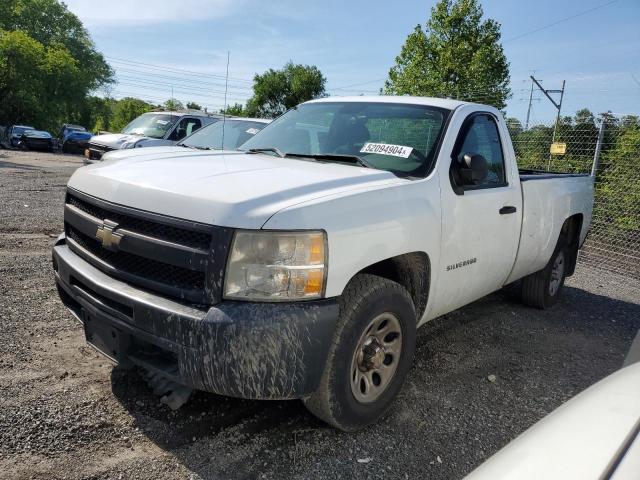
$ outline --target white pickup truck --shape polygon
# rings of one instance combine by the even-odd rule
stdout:
[[[519,280],[524,303],[543,309],[556,302],[566,276],[571,275],[590,224],[593,202],[593,178],[587,175],[519,172],[506,125],[499,111],[488,106],[443,99],[383,96],[326,98],[304,103],[284,114],[244,144],[241,151],[147,148],[144,155],[115,159],[78,169],[69,180],[65,209],[65,231],[53,247],[53,265],[61,299],[83,323],[87,341],[115,361],[144,368],[160,394],[194,389],[253,399],[301,399],[314,414],[338,428],[351,432],[375,421],[389,408],[412,364],[418,326]]]
[[[222,115],[205,113],[200,111],[186,111],[182,112],[162,111],[155,111],[142,114],[126,125],[120,133],[105,133],[91,137],[84,151],[86,165],[100,160],[105,153],[113,151],[146,147],[174,145],[202,127],[212,124],[222,119]]]

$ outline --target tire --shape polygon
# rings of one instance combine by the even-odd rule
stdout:
[[[332,426],[344,431],[357,431],[381,418],[389,409],[398,393],[411,366],[415,349],[416,327],[416,315],[413,302],[407,290],[398,283],[375,275],[359,274],[348,285],[339,300],[340,315],[319,388],[309,397],[302,400],[309,411]]]
[[[522,291],[521,293],[523,304],[540,309],[545,309],[550,307],[556,303],[561,293],[564,283],[566,277],[569,254],[568,250],[564,245],[557,247],[545,268],[522,279]]]

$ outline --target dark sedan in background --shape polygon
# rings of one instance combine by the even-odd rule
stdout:
[[[35,129],[31,126],[21,125],[12,125],[6,128],[5,135],[6,141],[8,148],[17,148],[19,140],[21,136],[25,131]]]
[[[44,150],[52,152],[54,151],[54,140],[49,132],[30,129],[24,131],[19,137],[16,146],[17,148],[33,150]]]

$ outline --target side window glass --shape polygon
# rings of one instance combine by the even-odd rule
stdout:
[[[198,129],[193,127],[195,123],[201,124],[199,120],[191,118],[183,118],[178,124],[170,136],[169,139],[173,141],[180,141],[192,132]]]
[[[462,162],[464,155],[480,155],[484,157],[488,166],[488,173],[485,179],[478,183],[478,187],[503,185],[506,183],[505,178],[505,174],[504,159],[498,129],[494,119],[488,115],[476,115],[469,126],[464,139],[457,152],[455,158],[459,163]]]
[[[201,127],[201,121],[198,119],[189,119],[188,122],[186,130],[186,136],[190,135]]]

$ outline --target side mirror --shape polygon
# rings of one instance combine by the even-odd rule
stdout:
[[[487,161],[482,155],[476,154],[464,154],[459,170],[459,174],[463,185],[477,185],[486,179],[489,170]]]

